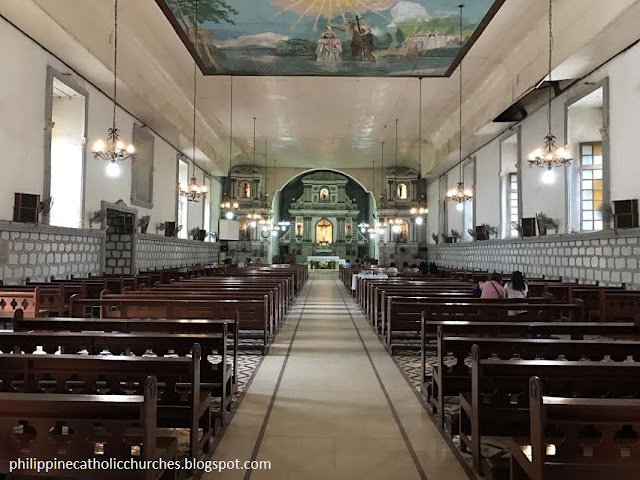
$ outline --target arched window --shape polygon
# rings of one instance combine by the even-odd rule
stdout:
[[[319,221],[316,225],[316,243],[321,244],[329,244],[333,242],[333,225],[328,220],[324,219]]]
[[[330,200],[330,193],[328,188],[322,188],[319,193],[319,200],[321,201],[325,201],[325,202]]]
[[[247,181],[246,181],[241,184],[241,197],[244,198],[251,198],[252,194],[251,183]]]
[[[397,190],[396,195],[397,199],[404,200],[408,198],[408,189],[406,184],[404,183],[399,183],[397,186]]]

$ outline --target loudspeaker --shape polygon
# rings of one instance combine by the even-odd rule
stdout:
[[[638,202],[637,198],[632,200],[613,201],[614,209],[614,228],[638,228]]]
[[[204,241],[206,237],[207,232],[206,231],[206,230],[199,229],[198,234],[198,241]]]
[[[479,225],[481,226],[476,226],[475,230],[476,234],[476,240],[481,241],[489,240],[489,234],[485,225]]]
[[[532,237],[536,236],[536,226],[537,220],[534,216],[534,218],[521,218],[522,233],[522,237]]]
[[[176,222],[166,222],[165,231],[165,236],[168,237],[174,237],[176,234]]]
[[[14,211],[13,222],[34,223],[38,223],[39,215],[40,197],[39,195],[20,193],[15,193]]]

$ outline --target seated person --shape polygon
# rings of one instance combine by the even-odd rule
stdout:
[[[389,267],[390,268],[387,268],[386,272],[388,276],[395,276],[398,274],[398,270],[395,263],[391,263]]]
[[[416,264],[415,263],[411,265],[410,269],[411,273],[415,274],[420,272],[420,270]]]
[[[343,268],[351,268],[351,264],[349,259],[346,259],[346,260],[343,266],[345,267]]]
[[[480,298],[491,299],[505,299],[505,293],[504,289],[501,284],[501,275],[494,271],[491,275],[488,281],[479,283],[479,287],[481,291]]]
[[[403,264],[403,273],[410,273],[411,271],[409,267],[409,265],[407,261],[406,260]]]
[[[518,271],[513,272],[511,277],[511,281],[506,283],[505,288],[505,294],[506,298],[527,298],[528,294],[528,286],[524,279],[522,272]]]

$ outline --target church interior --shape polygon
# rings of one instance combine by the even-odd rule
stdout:
[[[52,478],[217,479],[585,480],[640,478],[640,160],[640,130],[631,113],[640,111],[640,0],[88,0],[0,0],[0,145],[4,187],[0,191],[0,479]]]

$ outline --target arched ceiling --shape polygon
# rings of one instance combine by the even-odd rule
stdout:
[[[398,162],[417,169],[420,108],[420,81],[415,78],[321,77],[233,77],[233,121],[231,129],[231,82],[229,76],[198,76],[198,162],[212,174],[223,175],[228,171],[230,151],[234,164],[253,159],[253,117],[257,117],[257,150],[260,155],[267,144],[269,158],[278,158],[278,166],[305,168],[367,168],[375,158],[378,167],[382,140],[385,144],[385,164],[392,165],[395,155],[395,119],[398,118]],[[463,150],[467,155],[510,126],[492,123],[493,118],[530,91],[546,77],[547,2],[543,0],[507,0],[464,58]],[[192,127],[192,87],[193,59],[155,0],[120,1],[120,32],[119,99],[123,106],[189,156]],[[105,92],[110,92],[112,55],[111,39],[113,3],[106,0],[2,0],[0,14]],[[554,0],[555,60],[554,78],[575,79],[583,76],[640,38],[640,0]],[[454,164],[458,146],[458,69],[449,77],[422,79],[422,132],[421,163],[423,175],[437,175]]]

